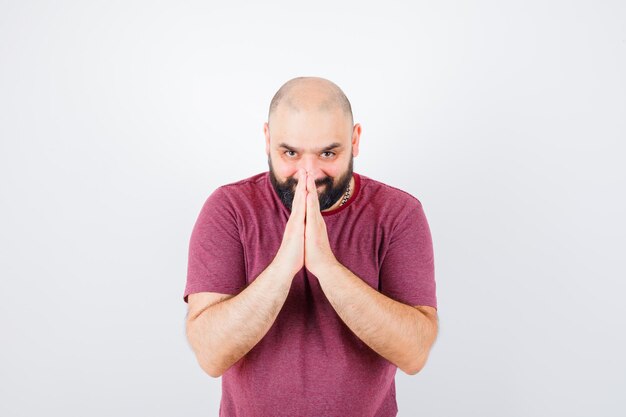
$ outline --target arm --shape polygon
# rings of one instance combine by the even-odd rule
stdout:
[[[425,364],[431,347],[436,339],[438,330],[436,308],[425,306],[410,306],[396,301],[375,290],[339,262],[321,270],[317,276],[324,293],[333,307],[344,322],[364,343],[408,374],[413,375],[420,371]]]
[[[202,369],[211,376],[217,378],[252,349],[262,338],[273,324],[288,295],[292,280],[291,276],[274,261],[248,286],[237,295],[226,300],[197,311],[189,311],[186,326],[187,337]]]

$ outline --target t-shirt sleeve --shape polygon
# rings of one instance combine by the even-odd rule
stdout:
[[[433,247],[429,226],[421,204],[416,198],[410,201],[410,208],[404,219],[395,228],[392,233],[387,251],[382,261],[380,272],[380,292],[395,300],[412,306],[421,305],[431,306],[437,308]]]
[[[246,275],[244,255],[237,224],[237,216],[223,186],[218,188],[208,197],[201,210],[192,231],[189,243],[187,278],[183,299],[187,303],[189,294],[200,292],[215,292],[231,294],[238,294],[246,285]]]

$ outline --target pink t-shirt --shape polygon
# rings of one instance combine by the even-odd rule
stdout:
[[[316,277],[304,268],[294,276],[286,301],[269,331],[250,351],[222,375],[221,417],[278,417],[283,416],[392,417],[397,415],[394,379],[397,367],[360,340],[340,318],[327,299]],[[332,211],[322,212],[326,225],[332,250],[337,260],[369,285],[392,299],[406,304],[437,307],[432,240],[428,224],[420,201],[408,193],[354,172],[355,188],[348,202]],[[188,294],[205,291],[237,294],[258,276],[272,261],[280,245],[290,212],[282,203],[272,186],[267,171],[243,180],[218,187],[204,203],[191,234],[187,281],[183,298],[186,303]]]

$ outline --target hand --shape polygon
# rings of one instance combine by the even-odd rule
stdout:
[[[291,212],[285,228],[281,245],[273,261],[282,269],[288,271],[290,277],[293,278],[295,274],[301,270],[304,265],[304,244],[305,222],[307,195],[306,178],[306,171],[301,168],[296,174],[298,181],[295,191]]]
[[[306,214],[305,237],[305,255],[304,264],[305,268],[318,277],[320,275],[316,272],[338,263],[334,255],[330,246],[326,225],[320,210],[318,193],[313,176],[307,176],[306,182],[308,194],[306,196]]]

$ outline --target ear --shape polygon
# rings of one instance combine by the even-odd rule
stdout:
[[[265,122],[263,126],[264,133],[266,145],[265,147],[266,153],[269,157],[270,149],[270,137],[269,126],[267,122]]]
[[[353,157],[354,157],[358,156],[359,150],[359,146],[361,131],[361,125],[358,123],[356,123],[353,128],[352,137],[352,143],[351,141],[352,151]]]

